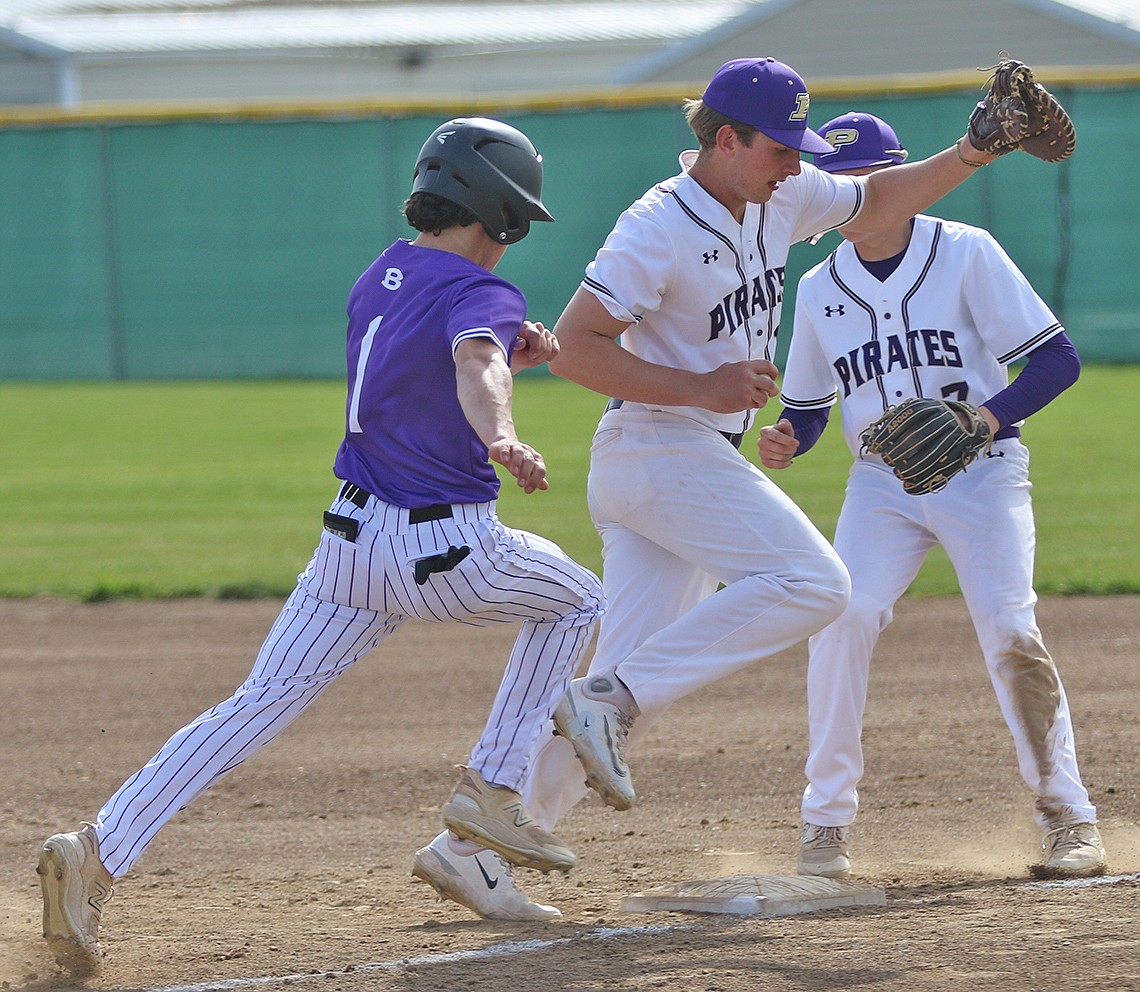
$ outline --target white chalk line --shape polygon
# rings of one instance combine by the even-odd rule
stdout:
[[[392,972],[414,967],[435,966],[540,951],[581,941],[594,941],[626,936],[651,936],[691,929],[691,924],[596,928],[580,936],[505,942],[478,949],[437,954],[428,954],[351,966],[339,969],[284,975],[227,979],[189,985],[157,987],[146,992],[220,992],[286,983],[295,984],[301,981],[375,972]],[[1140,873],[1026,883],[1024,889],[1077,889],[1136,881],[1140,881]]]
[[[1122,882],[1135,881],[1140,881],[1140,873],[1126,875],[1102,876],[1063,880],[1045,881],[1028,884],[1024,887],[1031,889],[1041,889],[1072,888],[1076,889],[1096,886],[1117,884]]]
[[[337,969],[285,975],[227,979],[187,985],[155,987],[147,992],[220,992],[286,983],[295,984],[306,980],[348,976],[374,972],[393,972],[413,967],[436,966],[544,950],[581,941],[594,941],[626,936],[655,936],[659,934],[690,929],[690,924],[596,928],[580,936],[549,939],[537,939],[505,942],[478,949],[435,954],[427,954],[386,961],[374,962]]]

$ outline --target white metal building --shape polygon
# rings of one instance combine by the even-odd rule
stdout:
[[[1002,47],[1035,66],[1140,68],[1140,0],[501,0],[487,3],[440,0],[0,0],[0,106],[88,107],[106,103],[248,103],[348,100],[400,101],[617,88],[706,80],[722,61],[740,55],[774,54],[812,79],[962,71],[991,64]]]

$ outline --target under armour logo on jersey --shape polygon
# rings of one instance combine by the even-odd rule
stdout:
[[[703,252],[704,264],[708,265],[713,261],[717,261],[719,252],[716,248],[710,252]]]
[[[832,316],[843,316],[845,311],[845,304],[839,304],[837,305],[825,305],[824,310],[825,316],[829,318]]]

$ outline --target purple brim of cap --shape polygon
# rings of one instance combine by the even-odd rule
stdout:
[[[900,150],[900,154],[891,157],[885,156],[873,158],[828,162],[825,156],[817,158],[814,163],[820,170],[830,172],[851,170],[872,167],[897,165],[903,163],[907,156],[905,151]]]
[[[760,127],[756,129],[771,139],[789,147],[795,148],[803,152],[816,154],[834,151],[831,145],[810,128],[802,130],[783,130],[764,127]]]

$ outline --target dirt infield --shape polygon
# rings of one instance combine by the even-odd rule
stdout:
[[[701,990],[1005,990],[1140,990],[1140,731],[1137,662],[1140,597],[1044,600],[1038,617],[1069,692],[1084,777],[1098,805],[1110,860],[1111,884],[1040,887],[1026,876],[1039,841],[1006,732],[960,600],[905,600],[883,639],[873,672],[866,736],[868,770],[853,849],[859,878],[887,888],[888,904],[770,920],[619,911],[622,895],[670,882],[740,873],[793,874],[805,742],[804,649],[792,650],[680,702],[632,757],[640,805],[617,814],[590,797],[568,815],[559,831],[580,856],[570,876],[519,875],[532,897],[559,905],[565,918],[549,925],[479,922],[410,877],[412,853],[438,831],[438,810],[485,714],[513,632],[407,626],[328,691],[288,733],[172,821],[118,888],[105,916],[106,965],[88,987],[106,989],[208,988],[356,992],[367,990]],[[3,734],[0,845],[0,988],[44,992],[65,986],[39,936],[39,891],[33,867],[43,837],[85,818],[180,725],[225,696],[243,679],[279,603],[191,601],[156,603],[0,602],[0,690],[10,704]]]

